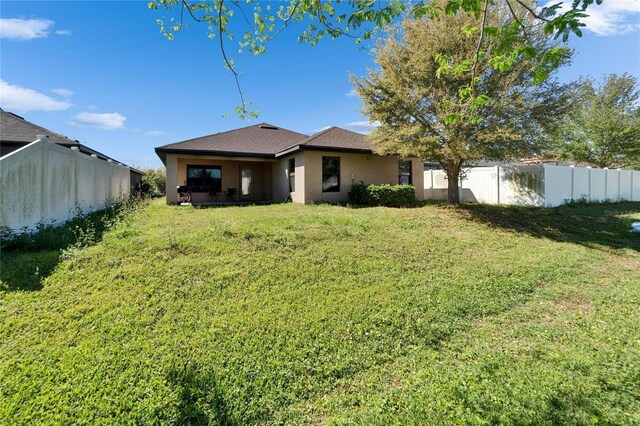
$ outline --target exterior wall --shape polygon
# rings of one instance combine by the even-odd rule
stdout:
[[[221,166],[222,188],[223,193],[230,188],[236,188],[236,200],[244,200],[240,195],[240,171],[242,167],[250,167],[252,171],[253,196],[245,199],[252,201],[265,201],[273,199],[272,180],[272,160],[235,157],[194,156],[167,154],[166,158],[167,178],[167,184],[166,199],[168,204],[177,202],[177,186],[184,185],[187,178],[186,174],[188,165],[204,165]],[[215,201],[209,193],[192,193],[192,201],[205,203]],[[223,195],[219,201],[227,201]]]
[[[86,213],[104,208],[108,204],[119,202],[129,195],[129,167],[106,161],[81,153],[77,150],[59,146],[45,140],[39,140],[0,158],[0,225],[18,231],[25,228],[33,230],[39,223],[57,225],[65,222],[81,212]]]
[[[283,201],[289,198],[294,202],[304,203],[305,189],[305,171],[304,152],[297,153],[280,158],[278,162],[273,165],[273,189],[274,195],[273,199],[276,201]],[[289,192],[289,170],[288,170],[290,158],[295,158],[295,192]]]
[[[130,184],[131,190],[134,190],[137,184],[141,184],[143,175],[139,173],[132,171],[130,171]]]
[[[382,156],[371,154],[349,153],[322,151],[303,151],[304,159],[304,201],[298,199],[293,201],[306,203],[323,202],[348,202],[348,194],[353,183],[363,182],[369,184],[398,184],[399,169],[398,164],[399,158]],[[322,192],[322,156],[340,157],[340,192]],[[416,195],[418,199],[423,199],[424,195],[423,168],[422,160],[412,158],[412,177],[413,185],[417,188]]]

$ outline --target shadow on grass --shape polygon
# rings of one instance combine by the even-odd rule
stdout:
[[[230,414],[220,391],[219,385],[216,380],[214,375],[206,372],[196,363],[189,362],[182,368],[171,369],[168,373],[168,381],[177,389],[177,416],[172,423],[177,424],[202,425],[216,424],[221,425],[234,425],[238,423],[231,418]]]
[[[122,215],[124,209],[130,207],[116,206],[85,216],[75,218],[60,227],[46,226],[39,227],[38,232],[17,235],[4,233],[1,240],[2,254],[0,258],[0,291],[36,291],[41,289],[45,279],[51,275],[61,260],[63,252],[71,247],[81,247],[91,245],[100,241],[105,233]]]
[[[547,208],[512,206],[503,206],[480,204],[463,204],[459,211],[468,218],[474,221],[484,223],[494,227],[525,234],[535,237],[549,239],[560,242],[568,242],[593,248],[630,249],[640,251],[640,235],[630,232],[632,222],[637,221],[628,216],[640,214],[640,203],[625,202],[625,203],[571,204],[555,208]]]

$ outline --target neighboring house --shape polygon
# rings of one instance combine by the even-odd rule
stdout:
[[[48,136],[48,141],[58,145],[69,148],[76,147],[80,152],[90,156],[94,155],[99,159],[119,163],[118,161],[91,148],[65,136],[42,127],[28,121],[22,117],[13,113],[0,109],[0,158],[37,140],[39,136]],[[140,182],[144,173],[138,170],[131,168],[130,173],[130,185],[134,189],[136,182]]]
[[[167,203],[177,203],[177,186],[186,185],[192,189],[192,203],[204,203],[222,201],[282,201],[288,199],[300,203],[329,202],[346,202],[353,183],[361,182],[373,184],[411,184],[420,190],[415,192],[419,199],[423,199],[423,164],[421,160],[376,155],[365,135],[335,127],[330,128],[309,136],[268,124],[264,123],[158,147],[155,151],[167,168]]]
[[[129,196],[132,174],[129,167],[76,141],[32,123],[19,116],[0,109],[0,226],[18,232],[35,229],[40,225],[59,225],[80,213],[88,213],[122,201]]]
[[[145,173],[132,167],[130,167],[130,183],[131,189],[132,191],[136,191],[140,190],[142,184],[142,180]]]

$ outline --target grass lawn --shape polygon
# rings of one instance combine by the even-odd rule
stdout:
[[[548,210],[477,205],[454,209],[438,205],[404,209],[285,205],[201,209],[167,206],[156,200],[128,213],[109,230],[95,226],[78,234],[87,245],[73,244],[72,226],[51,232],[44,243],[2,252],[0,276],[0,422],[5,424],[132,423],[171,424],[294,424],[573,423],[640,424],[640,236],[628,232],[631,222],[640,220],[640,203],[577,205]]]

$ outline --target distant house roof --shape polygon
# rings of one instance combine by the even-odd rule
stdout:
[[[308,149],[338,151],[349,151],[372,152],[373,146],[366,140],[366,136],[358,133],[336,127],[329,128],[310,136],[265,123],[210,135],[162,146],[155,149],[160,158],[164,161],[167,153],[251,157],[274,158],[300,150]]]
[[[85,154],[90,155],[94,154],[99,158],[103,160],[110,160],[120,163],[120,162],[91,148],[65,136],[42,127],[28,121],[22,117],[13,113],[0,109],[0,144],[8,146],[21,147],[33,142],[37,140],[39,135],[47,135],[49,141],[65,147],[78,147],[79,151]]]
[[[78,146],[79,142],[57,133],[44,128],[28,121],[22,117],[10,112],[0,109],[0,141],[4,143],[30,143],[35,141],[39,135],[47,135],[50,141],[57,144],[68,146]]]

